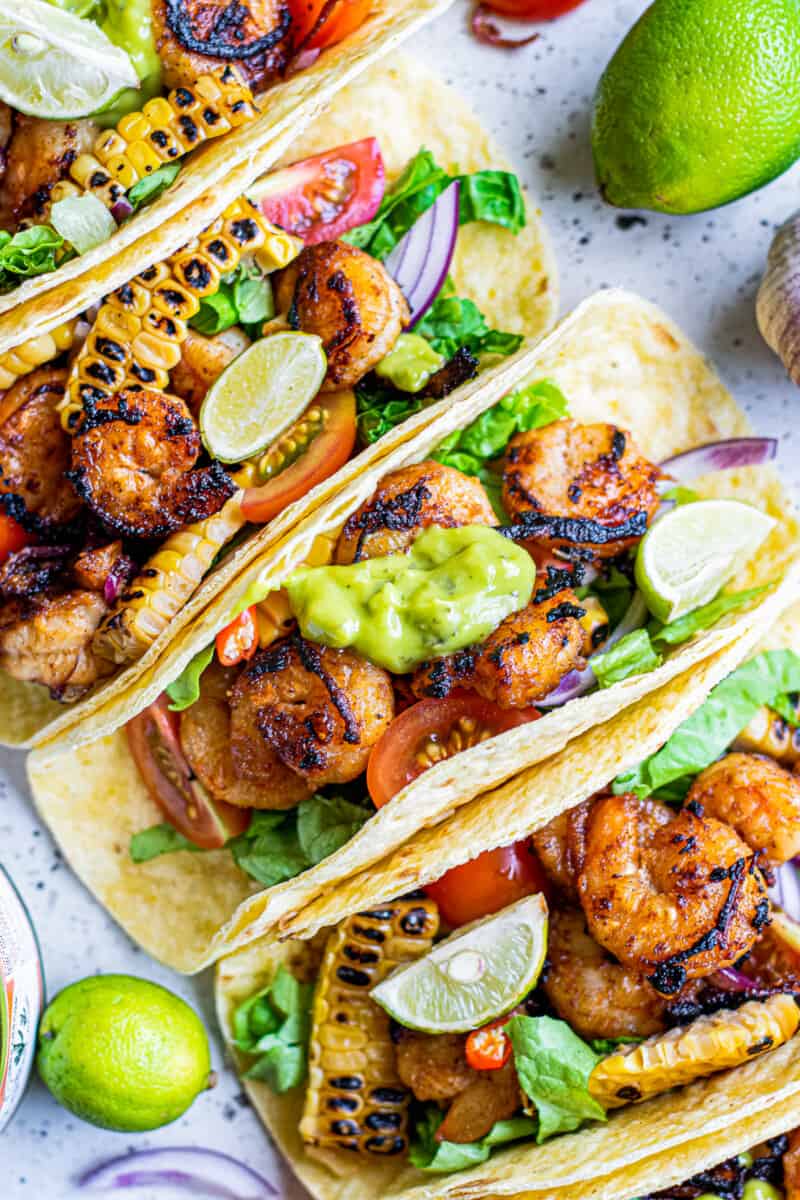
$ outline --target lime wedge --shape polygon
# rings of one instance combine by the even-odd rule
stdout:
[[[757,508],[735,500],[705,500],[677,507],[654,523],[640,544],[635,564],[635,577],[650,612],[662,623],[668,623],[712,600],[724,585],[752,556],[774,527],[775,520]]]
[[[547,905],[543,895],[534,894],[491,916],[461,929],[442,942],[426,956],[407,966],[400,967],[371,991],[371,996],[402,1026],[428,1033],[468,1032],[512,1010],[536,984],[544,962],[547,944]]]
[[[233,463],[242,461],[260,452],[292,424],[317,395],[326,374],[327,362],[321,339],[317,336],[298,332],[280,332],[257,341],[229,364],[209,390],[201,407],[199,418],[202,439],[210,454],[222,462]]]
[[[0,14],[0,98],[12,107],[30,116],[63,120],[86,116],[109,103],[124,88],[139,86],[138,75],[128,53],[113,44],[96,24],[40,0],[27,0],[21,4],[4,6]]]

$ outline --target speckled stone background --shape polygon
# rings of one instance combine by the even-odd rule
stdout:
[[[457,0],[454,9],[410,47],[467,96],[506,148],[532,194],[540,200],[560,264],[564,313],[590,292],[608,285],[626,286],[663,305],[715,362],[760,432],[782,437],[782,467],[791,486],[800,483],[795,422],[800,414],[800,395],[784,378],[779,364],[761,341],[754,321],[754,297],[774,227],[798,207],[800,172],[797,168],[758,194],[722,211],[690,218],[622,215],[602,204],[594,188],[588,135],[591,98],[601,70],[628,28],[647,6],[645,0],[588,0],[582,8],[542,30],[539,42],[511,54],[478,45],[469,35],[466,0]],[[199,1006],[213,1030],[208,977],[186,982],[148,960],[123,935],[70,874],[29,804],[21,755],[0,756],[0,859],[13,875],[33,915],[43,947],[50,995],[76,978],[95,972],[124,971],[142,975],[172,987]],[[0,1147],[0,1197],[6,1200],[59,1196],[67,1192],[77,1172],[101,1158],[124,1152],[130,1146],[202,1145],[234,1153],[277,1179],[280,1168],[234,1077],[226,1070],[217,1041],[214,1062],[220,1073],[219,1085],[174,1126],[142,1139],[96,1130],[69,1117],[35,1081]]]

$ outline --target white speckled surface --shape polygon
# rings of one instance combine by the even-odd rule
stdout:
[[[512,55],[480,46],[468,35],[466,3],[457,0],[456,7],[412,48],[469,97],[507,149],[526,183],[541,200],[561,268],[564,312],[592,290],[611,284],[632,288],[664,306],[714,360],[760,432],[782,437],[782,467],[790,485],[798,487],[800,471],[793,424],[800,397],[758,335],[753,314],[754,294],[774,227],[798,206],[798,167],[758,194],[722,211],[690,218],[647,217],[623,230],[617,212],[602,205],[594,189],[588,138],[589,105],[599,73],[631,23],[647,7],[645,0],[594,0],[544,30],[540,41]],[[69,874],[28,803],[21,755],[0,752],[0,859],[10,871],[31,910],[43,947],[50,995],[74,979],[93,972],[127,971],[167,984],[198,1005],[212,1029],[209,977],[187,982],[154,964],[135,948]],[[36,1081],[0,1146],[0,1196],[8,1200],[60,1196],[80,1169],[134,1145],[194,1144],[222,1149],[271,1174],[277,1170],[266,1140],[234,1077],[224,1069],[218,1043],[214,1054],[221,1081],[215,1091],[201,1098],[183,1121],[153,1136],[137,1138],[99,1131],[70,1118]]]

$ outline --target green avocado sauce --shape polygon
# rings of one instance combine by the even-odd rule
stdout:
[[[386,380],[399,390],[411,393],[417,393],[425,386],[433,374],[441,368],[445,361],[444,357],[436,352],[427,340],[419,335],[411,333],[400,335],[391,351],[375,367],[375,374]]]
[[[408,553],[378,557],[344,566],[302,568],[292,574],[285,586],[304,638],[337,648],[351,647],[370,661],[395,673],[405,673],[429,658],[448,654],[485,639],[507,616],[528,604],[535,583],[535,565],[528,553],[486,525],[448,529],[429,527],[418,536]]]

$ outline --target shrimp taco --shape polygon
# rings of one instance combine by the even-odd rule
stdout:
[[[612,1198],[709,1196],[726,1177],[707,1174],[675,1192],[661,1190],[791,1126],[800,1112],[800,892],[794,861],[800,850],[800,653],[800,608],[795,603],[738,665],[729,648],[698,666],[690,688],[682,677],[572,743],[563,753],[467,806],[361,877],[348,879],[285,926],[295,940],[255,942],[217,964],[219,1018],[251,1097],[302,1181],[319,1197],[383,1195],[418,1200],[509,1195]],[[775,1197],[745,1184],[749,1176],[779,1186],[779,1162],[758,1169],[746,1158],[728,1171],[726,1196]],[[784,1181],[796,1187],[796,1167]]]
[[[573,738],[719,652],[737,655],[793,596],[794,520],[770,465],[731,466],[767,457],[772,448],[748,437],[743,417],[705,363],[660,312],[629,294],[607,292],[587,302],[548,340],[485,378],[478,388],[342,486],[335,497],[239,572],[143,677],[30,760],[32,786],[41,811],[79,874],[150,953],[188,971],[288,921],[303,905],[348,894],[343,879],[372,870],[391,852],[414,856],[423,829],[561,750]],[[655,617],[658,565],[638,566],[672,529],[685,615]],[[735,518],[724,533],[719,514]],[[712,544],[714,565],[701,561]],[[669,554],[657,555],[663,576]]]
[[[542,228],[517,182],[468,110],[461,111],[457,134],[412,105],[400,130],[390,116],[417,83],[430,101],[451,114],[458,98],[432,77],[399,63],[344,93],[296,150],[301,160],[265,178],[259,205],[242,196],[189,245],[121,285],[65,333],[35,339],[1,361],[0,438],[0,665],[6,674],[0,693],[1,740],[18,743],[64,730],[141,676],[217,588],[354,475],[442,412],[475,376],[518,351],[524,330],[541,333],[554,318],[555,289]]]
[[[32,0],[27,5],[4,5],[0,59],[0,138],[3,150],[0,206],[0,352],[15,346],[21,324],[30,336],[43,334],[134,274],[175,252],[275,162],[337,91],[447,8],[447,0],[337,0],[333,2],[288,0],[208,5],[186,0],[91,0],[75,4],[57,0]]]

